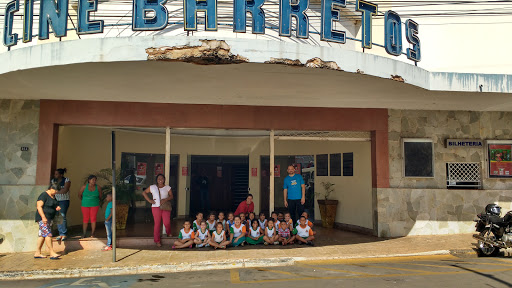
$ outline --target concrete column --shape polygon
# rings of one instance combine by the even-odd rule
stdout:
[[[269,139],[270,141],[270,169],[269,194],[269,213],[270,213],[275,210],[274,209],[274,165],[274,152],[275,154],[274,145],[274,130],[271,130]]]

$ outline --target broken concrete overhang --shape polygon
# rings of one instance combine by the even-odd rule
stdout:
[[[199,40],[202,42],[202,46],[177,46],[171,47],[149,48],[145,50],[148,55],[147,59],[155,61],[177,61],[204,65],[225,64],[236,64],[248,62],[250,61],[246,58],[239,55],[234,55],[230,52],[231,48],[224,40]]]
[[[336,62],[332,61],[324,61],[321,59],[317,57],[314,58],[308,59],[304,65],[299,59],[294,60],[282,58],[272,58],[269,60],[264,62],[264,63],[269,64],[280,64],[292,66],[299,66],[311,68],[329,69],[332,70],[343,71],[337,64]]]

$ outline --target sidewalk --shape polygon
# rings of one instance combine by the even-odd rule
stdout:
[[[104,252],[99,250],[102,245],[101,239],[77,240],[66,241],[67,246],[60,260],[40,259],[33,259],[33,252],[5,254],[0,255],[0,280],[104,276],[130,274],[153,273],[164,273],[218,269],[246,268],[252,267],[292,265],[296,261],[380,257],[393,257],[415,255],[449,254],[450,252],[471,253],[475,242],[470,234],[427,236],[414,236],[391,239],[385,239],[348,232],[337,232],[335,236],[344,235],[341,239],[337,237],[334,246],[327,243],[319,243],[314,247],[294,245],[285,247],[279,246],[264,246],[232,248],[225,250],[214,250],[210,248],[189,248],[181,250],[170,250],[170,243],[174,240],[168,238],[163,242],[164,246],[160,248],[153,246],[145,246],[145,242],[153,244],[151,238],[124,240],[123,248],[117,248],[117,262],[112,264],[112,252]],[[140,248],[125,248],[129,246],[137,246]],[[74,249],[81,245],[83,249]],[[328,237],[324,242],[330,242]]]

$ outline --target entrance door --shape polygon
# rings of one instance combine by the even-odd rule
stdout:
[[[193,218],[198,211],[205,213],[205,215],[211,211],[222,212],[234,211],[239,203],[247,197],[249,184],[249,156],[215,156],[191,155],[190,208],[190,213]],[[206,197],[202,195],[207,195],[208,202],[203,201]]]

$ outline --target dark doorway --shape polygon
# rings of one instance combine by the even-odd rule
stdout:
[[[220,212],[225,212],[234,211],[239,203],[247,198],[249,183],[249,156],[207,156],[191,155],[190,213],[193,218],[199,210],[205,214],[211,211]],[[208,202],[202,201],[202,193],[207,195]]]

